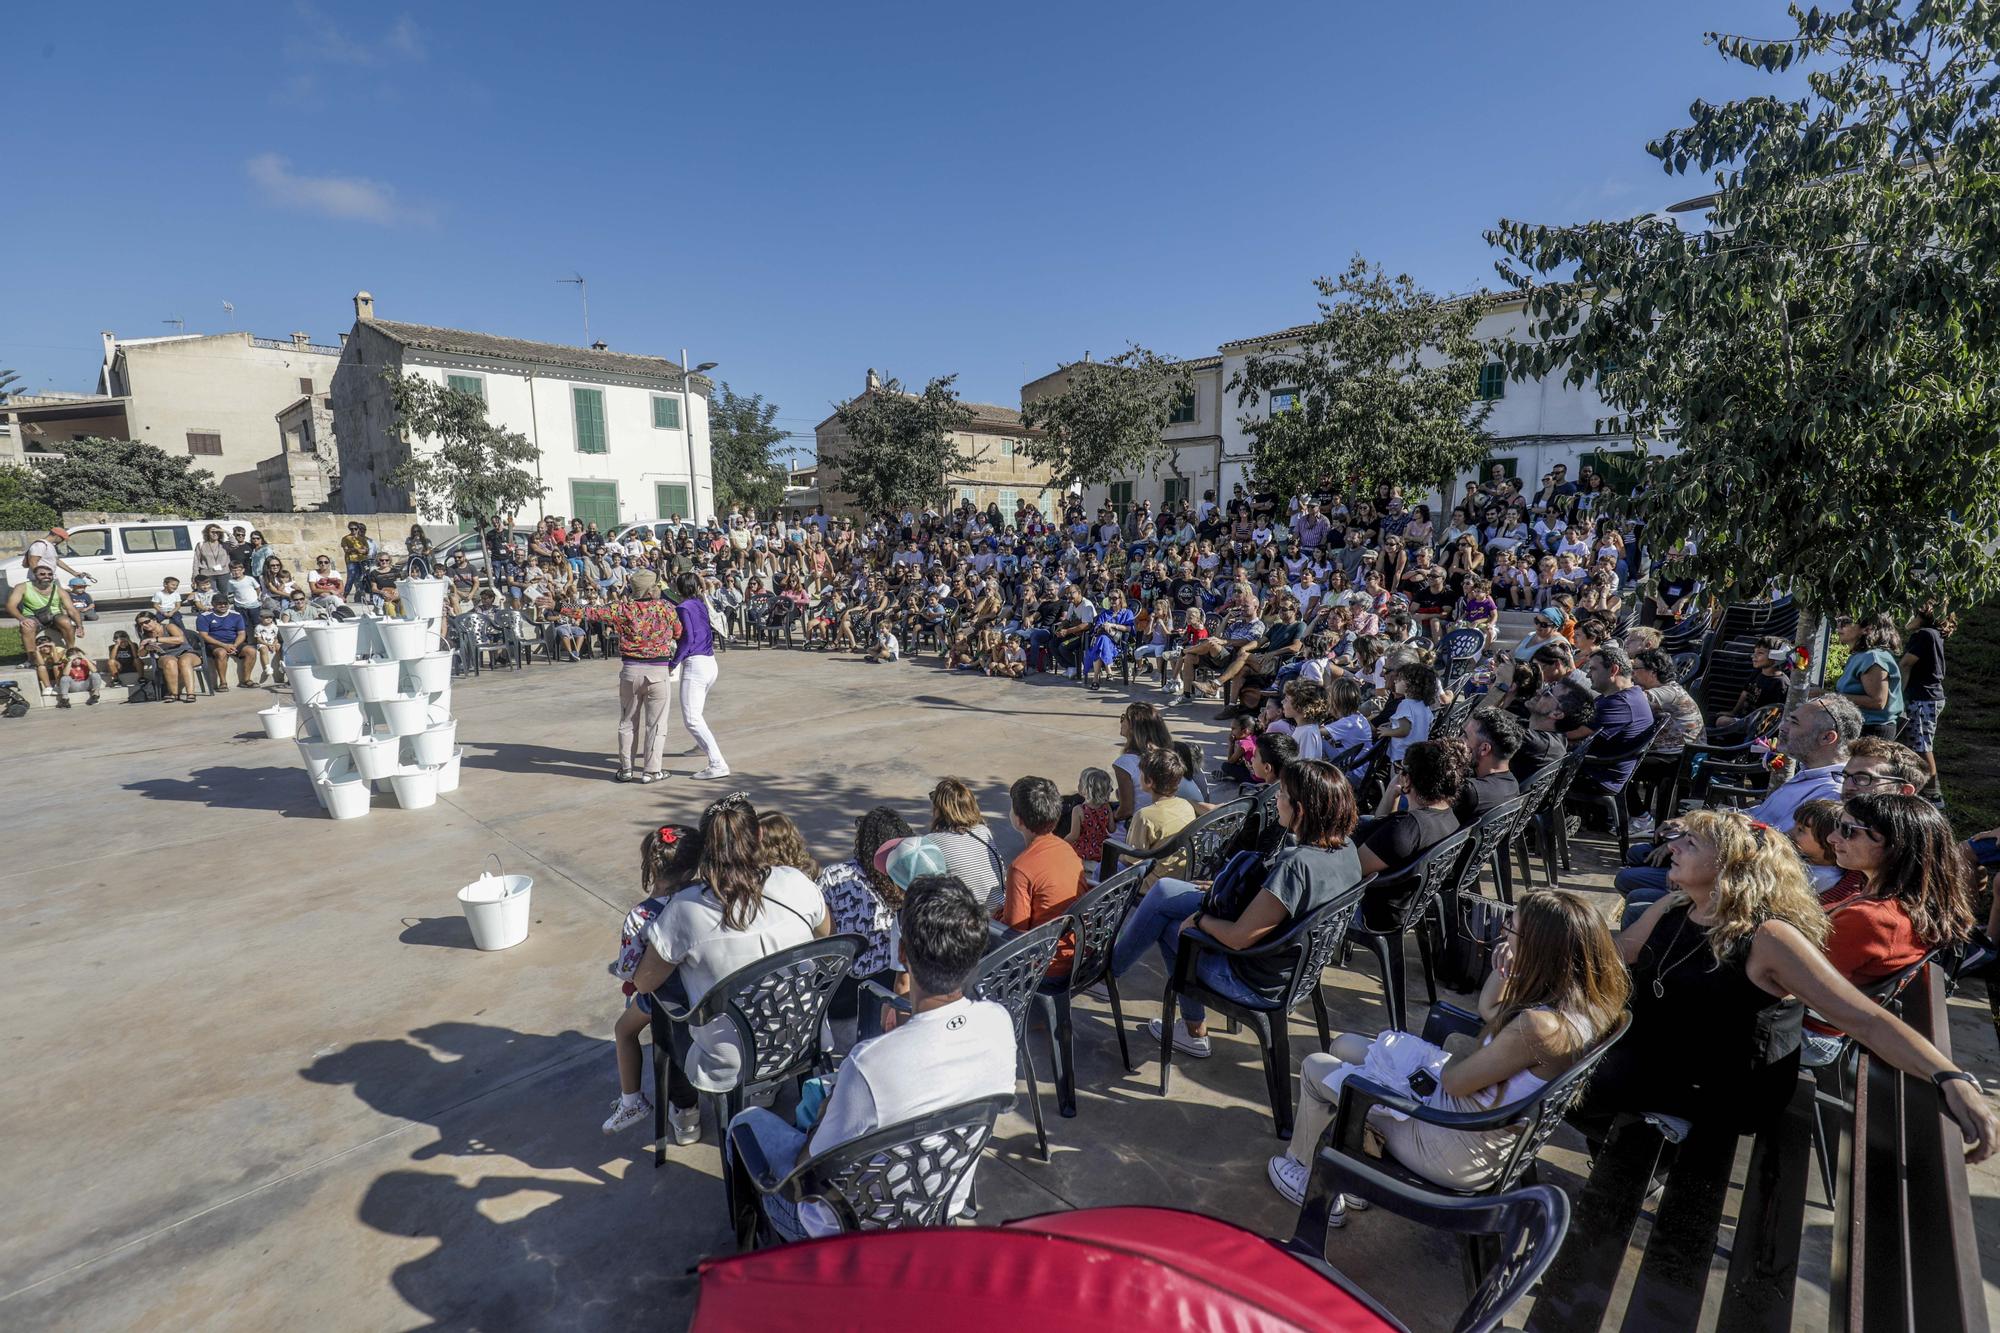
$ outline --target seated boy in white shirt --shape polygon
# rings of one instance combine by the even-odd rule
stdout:
[[[756,1142],[773,1172],[783,1177],[798,1163],[886,1127],[980,1098],[1014,1093],[1016,1078],[1016,1044],[1012,1021],[1002,1005],[966,999],[963,990],[976,971],[987,941],[987,914],[971,891],[954,875],[930,875],[912,881],[899,917],[898,959],[907,972],[912,1013],[882,1035],[856,1044],[848,1055],[810,1135],[769,1110],[753,1107],[737,1115],[729,1127],[729,1138],[746,1131]],[[838,1234],[841,1226],[829,1207],[812,1201],[800,1208],[774,1194],[761,1200],[774,1230],[787,1240]],[[954,1216],[964,1208],[973,1180],[969,1171],[956,1190],[950,1211]]]

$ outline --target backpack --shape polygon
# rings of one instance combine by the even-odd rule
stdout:
[[[139,680],[127,690],[126,703],[143,703],[160,701],[164,696],[164,692],[159,682],[149,675],[142,674]]]
[[[1515,908],[1475,893],[1448,895],[1444,904],[1448,926],[1447,937],[1436,953],[1435,974],[1439,986],[1460,993],[1477,994],[1491,973],[1493,953],[1503,939]]]
[[[1263,887],[1268,871],[1268,864],[1254,849],[1235,852],[1218,872],[1206,893],[1202,910],[1205,914],[1232,921],[1239,918],[1255,896]]]
[[[24,717],[30,710],[31,706],[27,698],[23,695],[13,680],[0,681],[0,715],[10,718]]]

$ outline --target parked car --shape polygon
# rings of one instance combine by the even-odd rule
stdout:
[[[676,535],[696,529],[696,525],[683,521],[677,522],[670,520],[643,520],[624,525],[615,530],[613,535],[619,542],[628,542],[643,531],[650,530],[658,541],[664,542]]]
[[[143,601],[159,590],[162,580],[171,574],[189,583],[193,566],[193,550],[206,526],[226,520],[166,520],[81,524],[70,529],[69,540],[56,544],[61,559],[78,573],[95,579],[90,591],[98,603]],[[28,580],[23,555],[16,552],[0,566],[0,598],[13,586]],[[66,583],[68,574],[58,576]]]
[[[487,572],[487,553],[484,541],[484,535],[484,531],[461,533],[433,546],[433,561],[441,574],[457,553],[463,550],[471,567],[483,577]],[[525,545],[535,529],[517,524],[510,528],[511,536]],[[403,568],[399,559],[398,568]]]

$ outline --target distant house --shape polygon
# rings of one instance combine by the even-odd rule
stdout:
[[[969,425],[954,435],[962,451],[972,457],[972,464],[962,472],[939,477],[941,497],[952,506],[969,501],[982,510],[995,504],[1011,523],[1017,501],[1038,506],[1045,515],[1051,513],[1054,496],[1051,467],[1031,461],[1017,446],[1038,433],[1024,425],[1019,410],[998,405],[969,402],[962,404],[973,413]],[[829,515],[860,515],[852,495],[841,487],[840,458],[848,439],[835,413],[815,426],[816,464],[813,473],[818,496],[814,503],[823,505]],[[863,395],[883,391],[879,377],[872,368],[868,373]]]
[[[426,448],[425,441],[406,442],[395,424],[386,374],[409,373],[477,395],[487,403],[489,421],[528,438],[538,450],[537,470],[549,493],[523,516],[555,513],[597,522],[601,530],[638,518],[709,518],[714,512],[708,417],[709,380],[664,358],[554,344],[375,318],[373,297],[364,291],[355,296],[355,319],[332,383],[332,411],[339,452],[339,507],[353,513],[414,509],[411,498],[389,479],[411,447]]]

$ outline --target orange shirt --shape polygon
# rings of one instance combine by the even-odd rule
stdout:
[[[1855,897],[1830,913],[1831,929],[1824,951],[1834,970],[1859,987],[1888,977],[1921,959],[1927,951],[1902,904],[1892,899]],[[1836,1029],[1809,1017],[1805,1024],[1810,1030],[1827,1035],[1837,1035]]]
[[[1021,932],[1062,915],[1087,888],[1082,860],[1068,842],[1052,832],[1037,836],[1014,859],[1006,872],[1003,903],[998,918],[1002,924]],[[1073,942],[1066,940],[1056,956],[1055,967],[1066,968],[1073,954]]]

